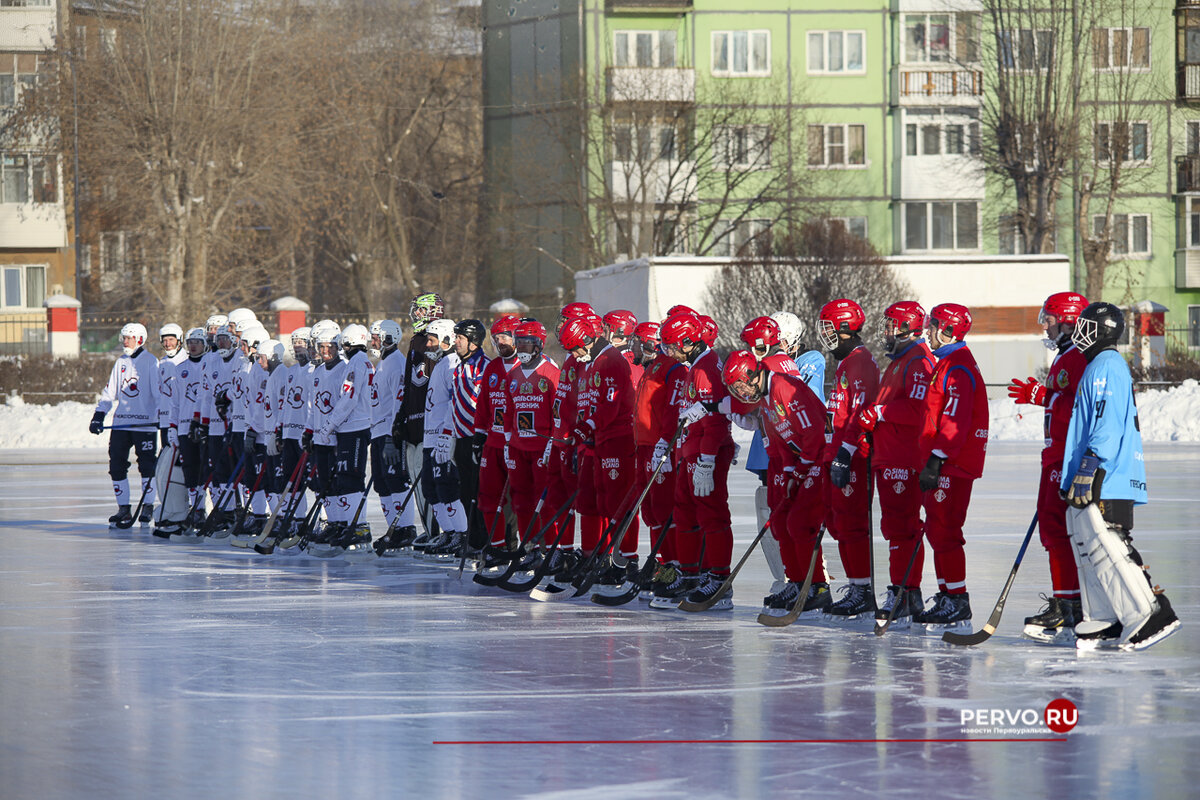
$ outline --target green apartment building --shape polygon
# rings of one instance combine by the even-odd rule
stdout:
[[[1103,298],[1125,305],[1147,299],[1164,305],[1176,343],[1200,347],[1200,2],[1111,0],[1095,4],[1054,0],[1068,16],[1039,22],[1033,0],[1004,3],[1005,14],[988,0],[484,0],[485,185],[493,247],[488,256],[492,292],[554,301],[572,292],[570,272],[648,255],[731,256],[765,232],[818,212],[836,218],[886,255],[974,257],[1028,252],[1018,224],[1015,186],[997,170],[998,85],[1041,77],[1059,42],[1078,36],[1074,126],[1081,143],[1062,172],[1057,199],[1043,213],[1055,228],[1041,251],[1068,255],[1078,291],[1087,287],[1084,252],[1091,238],[1108,245]],[[1120,181],[1108,181],[1112,164],[1120,165]]]

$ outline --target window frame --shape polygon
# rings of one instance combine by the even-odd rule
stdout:
[[[869,222],[868,217],[861,215],[853,216],[832,216],[828,218],[833,222],[837,222],[842,224],[847,233],[858,237],[865,241],[869,241]],[[851,220],[862,220],[862,233],[861,236],[851,229]]]
[[[773,221],[769,219],[753,218],[734,220],[723,218],[718,218],[717,225],[719,229],[712,249],[708,253],[714,257],[737,258],[740,250],[760,237],[770,232],[773,226]],[[743,229],[750,232],[737,244],[738,232]]]
[[[1000,69],[1018,73],[1031,74],[1042,72],[1053,67],[1055,41],[1053,30],[1044,28],[1017,28],[999,31],[996,35],[999,41],[998,54],[1000,63],[996,66]],[[1033,66],[1026,66],[1022,64],[1023,51],[1021,37],[1026,32],[1030,33],[1033,46]],[[1043,65],[1042,48],[1039,44],[1042,34],[1048,35],[1051,48],[1048,62],[1049,66]],[[1013,34],[1014,30],[1017,36],[1014,41]]]
[[[1108,256],[1111,261],[1140,260],[1149,260],[1153,258],[1153,238],[1152,213],[1136,213],[1120,212],[1113,214],[1115,227],[1116,218],[1125,216],[1125,240],[1127,248],[1123,253],[1116,250],[1117,238],[1113,237],[1113,248]],[[1146,250],[1132,250],[1134,235],[1135,218],[1144,218],[1146,222]],[[1094,232],[1098,222],[1102,224],[1106,215],[1092,215]]]
[[[612,67],[620,69],[669,69],[678,68],[678,47],[679,39],[677,31],[673,29],[619,29],[612,32]],[[644,66],[636,63],[637,50],[636,37],[640,34],[648,34],[652,36],[652,60],[654,64],[650,66]],[[662,35],[670,33],[675,40],[672,50],[673,57],[670,65],[662,65]],[[627,56],[629,63],[622,65],[618,63],[618,38],[624,34],[627,38]]]
[[[723,125],[715,126],[712,132],[713,139],[714,169],[723,172],[739,171],[741,172],[756,171],[770,168],[772,159],[772,134],[770,125],[749,124],[745,125]],[[765,159],[760,162],[752,160],[745,162],[732,162],[726,157],[729,151],[727,143],[735,132],[746,132],[745,152],[748,157],[755,152],[765,152]],[[748,134],[758,132],[758,137],[752,137]]]
[[[47,293],[47,286],[48,264],[2,264],[0,268],[0,313],[11,313],[29,310],[42,309]],[[41,299],[34,304],[29,303],[30,283],[28,273],[31,270],[41,271]],[[17,291],[21,303],[18,305],[8,304],[8,276],[10,272],[17,272],[19,285]]]
[[[63,202],[61,182],[59,174],[58,154],[39,151],[17,150],[0,150],[0,205],[58,205]],[[10,167],[7,163],[9,158],[19,158],[25,160],[23,165],[25,196],[25,200],[8,200],[6,174],[10,169],[16,170],[15,165]],[[50,200],[40,200],[36,199],[40,194],[40,187],[44,190],[46,183],[39,184],[36,180],[38,165],[50,164],[50,173],[53,179],[54,198]]]
[[[1152,29],[1147,26],[1114,26],[1094,28],[1092,45],[1093,51],[1093,70],[1097,72],[1117,72],[1126,70],[1132,72],[1149,72],[1153,66],[1153,60]],[[1134,43],[1134,32],[1139,30],[1146,30],[1146,57],[1147,63],[1140,65],[1133,65]],[[1125,64],[1115,66],[1113,56],[1113,44],[1114,34],[1118,31],[1126,32],[1126,41]],[[1095,34],[1104,34],[1106,49],[1104,53],[1105,64],[1101,65],[1097,64],[1099,53],[1096,48]]]
[[[868,151],[867,138],[867,123],[813,123],[806,126],[806,166],[810,169],[831,169],[862,170],[870,168],[870,160],[867,155]],[[862,163],[853,163],[849,160],[850,152],[850,128],[862,128]],[[842,162],[834,162],[830,160],[830,140],[829,131],[834,128],[839,129],[843,132],[841,145],[844,155]],[[821,148],[822,162],[813,164],[809,159],[811,155],[811,131],[816,128],[822,129],[822,139]]]
[[[772,54],[771,31],[767,29],[754,29],[734,30],[713,30],[710,35],[710,74],[715,77],[744,78],[770,77],[772,72]],[[725,36],[729,43],[727,57],[729,62],[733,62],[733,37],[737,34],[747,34],[747,69],[744,73],[733,68],[732,63],[724,69],[718,69],[718,41]],[[765,70],[755,70],[753,64],[753,47],[754,37],[760,35],[765,36]]]
[[[867,74],[868,68],[867,31],[863,29],[818,29],[806,31],[805,41],[806,45],[805,61],[806,65],[806,74],[828,76],[859,76]],[[862,66],[858,69],[845,68],[838,70],[829,69],[829,47],[831,34],[841,35],[843,39],[843,64],[847,64],[845,55],[848,50],[846,43],[850,35],[857,35],[861,37]],[[820,69],[813,69],[811,65],[810,52],[813,36],[821,36],[821,49],[822,65]]]
[[[1096,163],[1102,166],[1110,167],[1117,163],[1112,160],[1112,127],[1119,125],[1126,125],[1130,127],[1130,156],[1133,152],[1133,126],[1144,126],[1146,130],[1145,141],[1145,157],[1141,159],[1131,158],[1122,159],[1119,163],[1124,167],[1147,167],[1153,165],[1153,156],[1152,147],[1153,137],[1150,119],[1132,119],[1123,121],[1113,120],[1099,120],[1095,122],[1093,145]],[[1108,158],[1102,158],[1099,148],[1101,137],[1100,130],[1108,127],[1107,142]]]
[[[975,199],[970,200],[952,199],[948,200],[904,200],[901,205],[901,240],[903,253],[975,253],[982,252],[981,219],[982,201]],[[951,206],[951,225],[950,236],[954,245],[950,248],[932,247],[934,231],[933,208],[934,204]],[[958,247],[960,205],[974,205],[974,233],[975,243],[973,247]],[[923,239],[925,245],[909,247],[909,209],[916,206],[925,206]]]

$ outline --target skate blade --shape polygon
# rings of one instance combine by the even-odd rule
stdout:
[[[374,560],[378,557],[369,543],[365,545],[355,545],[345,549],[342,554],[344,560],[351,563],[362,563]]]
[[[1033,625],[1024,625],[1022,632],[1023,637],[1043,644],[1063,646],[1074,646],[1076,639],[1073,629],[1066,627],[1056,629]]]
[[[628,593],[635,585],[631,582],[614,585],[596,585],[591,592],[595,595],[605,597],[617,597]]]
[[[860,622],[866,620],[870,620],[874,625],[874,609],[857,614],[849,615],[837,615],[822,611],[820,616],[824,621],[836,624],[842,624],[850,622]]]
[[[656,597],[652,598],[649,604],[650,608],[666,610],[677,610],[684,599],[683,597],[678,598]]]
[[[911,617],[898,617],[893,619],[887,630],[890,631],[906,631],[912,629],[912,621]],[[876,629],[882,628],[886,622],[886,618],[883,619],[875,618],[875,625]]]
[[[201,541],[202,537],[195,533],[174,533],[170,535],[170,540],[173,542],[180,542],[190,544],[195,544]]]
[[[231,546],[241,548],[248,548],[257,543],[257,536],[245,535],[237,535],[229,537]]]
[[[652,600],[654,596],[652,590],[643,590],[638,593],[638,600],[644,602],[648,602]]]
[[[413,551],[409,548],[395,548],[393,549],[385,549],[378,554],[382,558],[394,559],[399,558],[413,556]]]
[[[573,591],[570,586],[564,587],[551,582],[540,585],[529,592],[529,598],[542,602],[554,602],[568,599],[572,597]]]
[[[306,551],[309,555],[315,558],[326,559],[334,558],[342,553],[342,548],[333,547],[328,545],[320,544],[310,544]]]
[[[966,619],[948,623],[922,623],[925,632],[931,634],[940,634],[946,631],[953,631],[961,629],[972,630],[972,619]]]
[[[223,541],[230,538],[230,532],[227,528],[223,530],[218,530],[214,531],[206,537],[209,542]]]
[[[1180,628],[1181,624],[1180,620],[1176,620],[1157,633],[1145,640],[1135,643],[1123,643],[1118,645],[1118,649],[1124,652],[1134,652],[1146,649],[1168,637],[1174,633]]]

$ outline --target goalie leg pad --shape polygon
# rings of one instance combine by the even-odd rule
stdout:
[[[786,580],[784,566],[779,544],[774,535],[766,535],[760,540],[763,553],[775,583],[780,585],[778,590],[772,585],[772,593],[781,589]],[[759,485],[755,493],[755,506],[758,528],[761,529],[767,522],[771,514],[770,506],[768,500],[768,487]]]
[[[1133,558],[1134,552],[1127,539],[1105,523],[1097,506],[1093,503],[1082,509],[1070,508],[1067,513],[1067,523],[1079,571],[1085,620],[1119,621],[1127,638],[1140,629],[1157,608],[1155,597],[1143,570]]]

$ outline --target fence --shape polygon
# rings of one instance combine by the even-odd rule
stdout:
[[[48,338],[46,313],[42,311],[8,314],[0,315],[0,355],[32,355],[43,354],[48,351]]]

